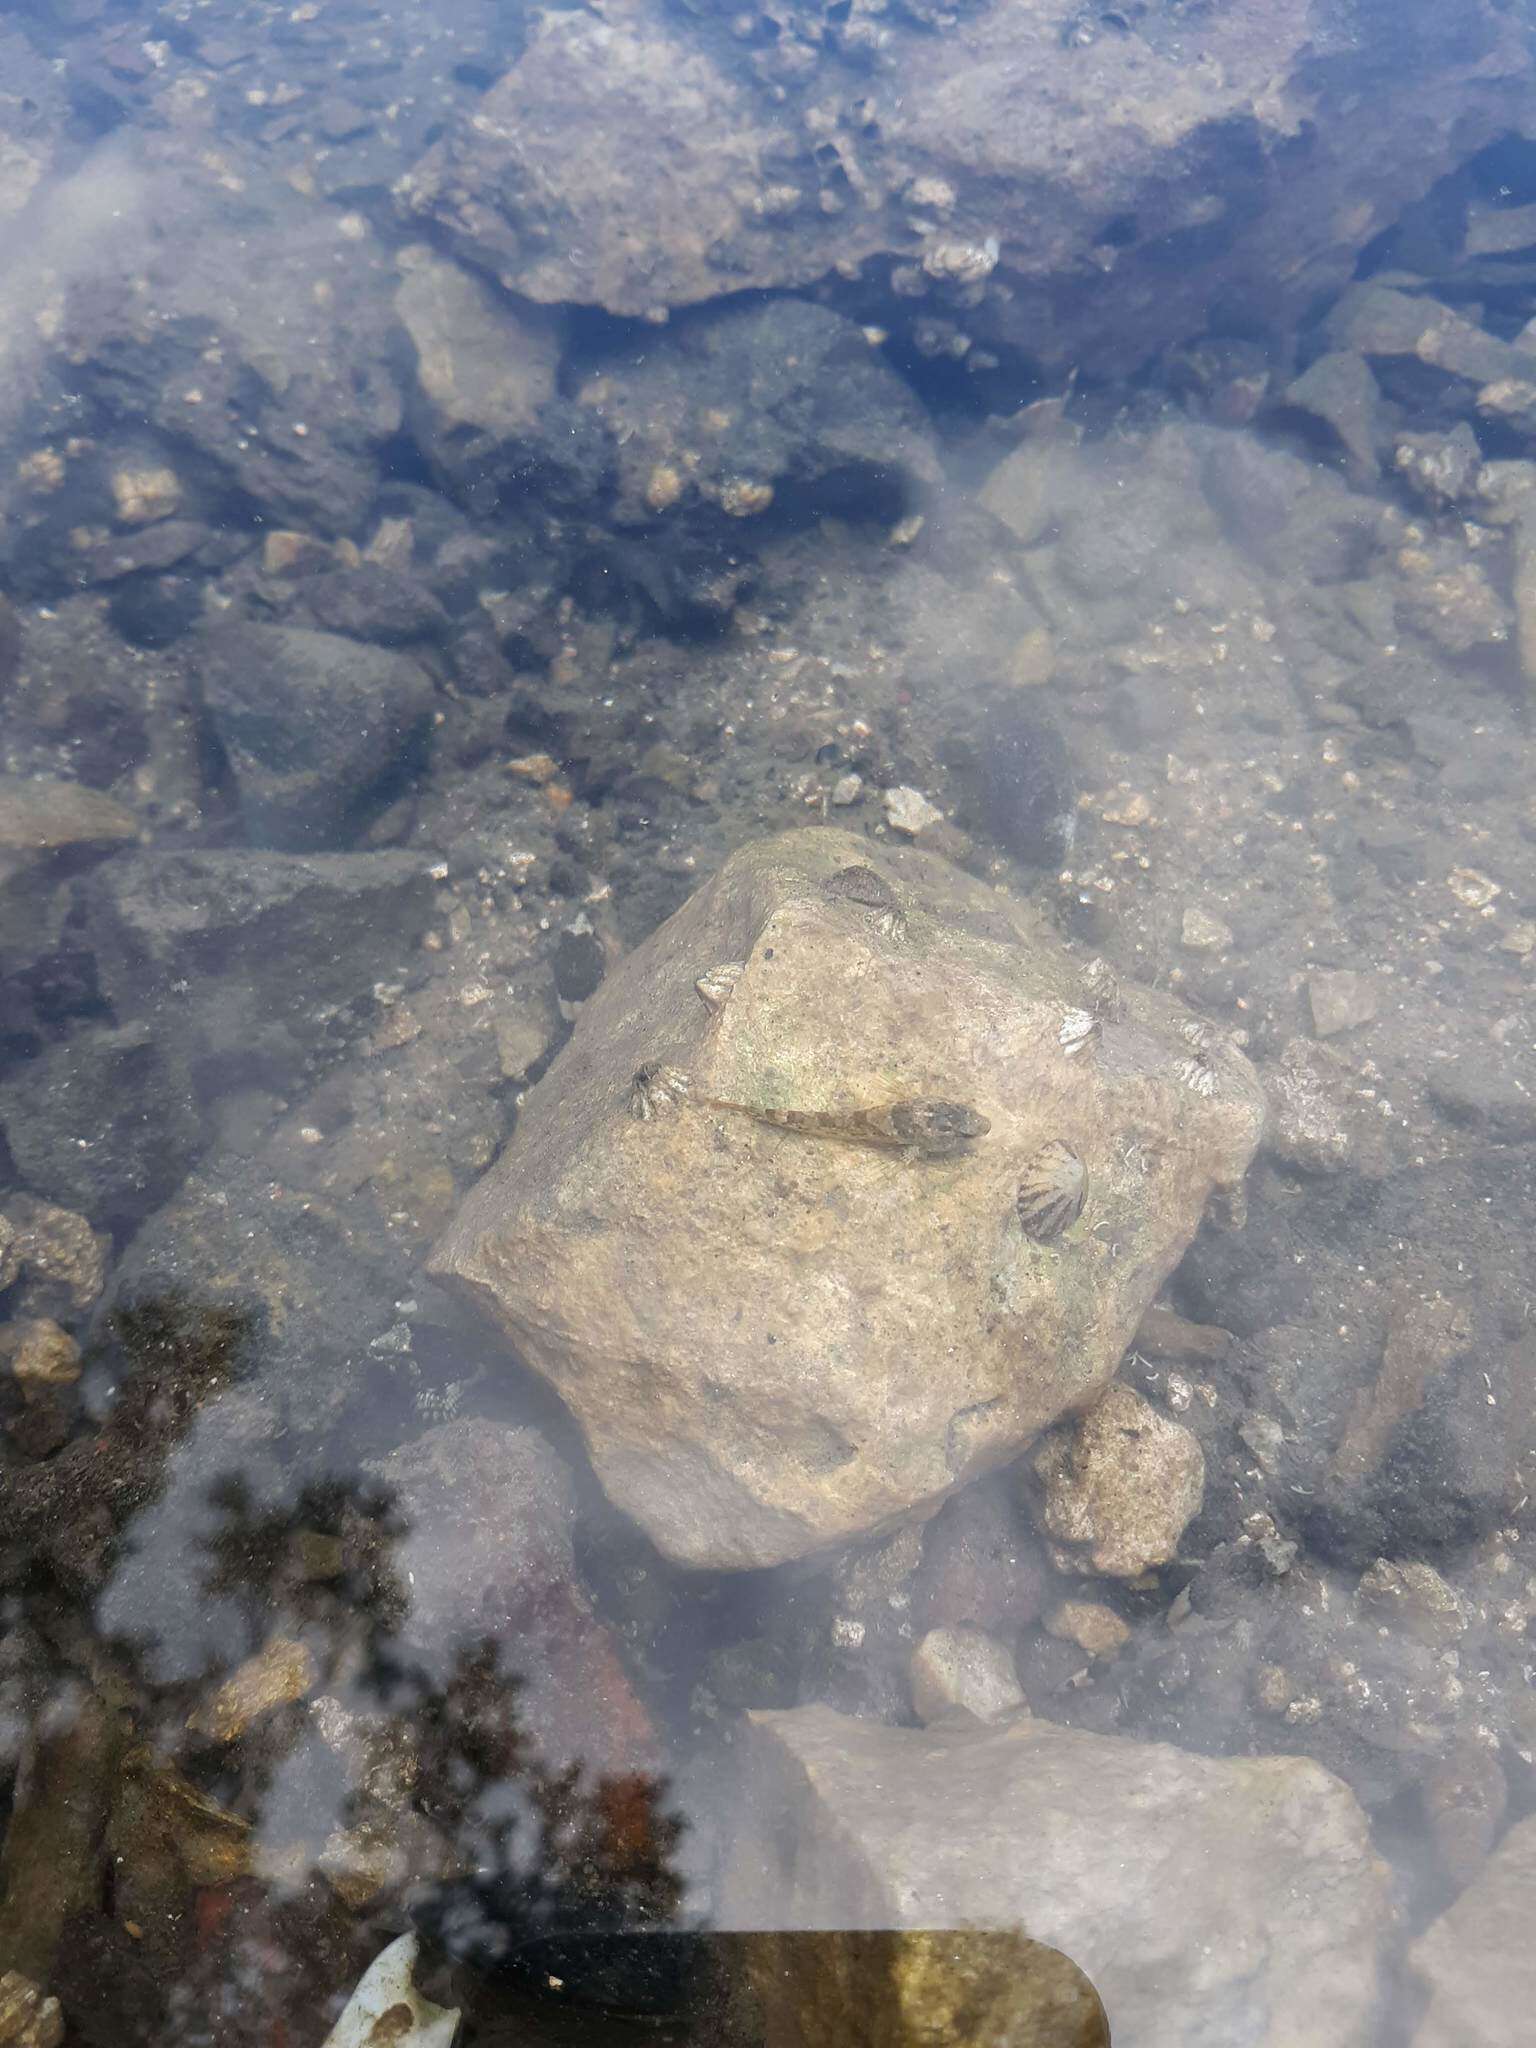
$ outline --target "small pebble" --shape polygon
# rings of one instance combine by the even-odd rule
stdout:
[[[892,829],[913,838],[941,823],[944,814],[918,790],[904,785],[886,791],[884,802],[887,819]]]
[[[1070,1641],[1094,1658],[1112,1657],[1128,1641],[1131,1633],[1129,1625],[1108,1606],[1098,1602],[1069,1600],[1061,1603],[1046,1617],[1045,1624],[1048,1633],[1060,1640]]]
[[[1452,869],[1447,879],[1447,886],[1459,902],[1469,909],[1484,909],[1502,892],[1501,885],[1478,871],[1463,867]]]
[[[78,1345],[58,1323],[46,1318],[33,1318],[12,1324],[0,1338],[10,1351],[12,1373],[27,1392],[35,1387],[70,1385],[79,1380],[81,1373],[81,1355]]]
[[[1325,1038],[1368,1022],[1376,1016],[1378,1007],[1377,988],[1369,976],[1350,970],[1333,970],[1314,973],[1308,980],[1308,995],[1315,1036]]]
[[[288,1638],[276,1638],[243,1664],[188,1718],[188,1728],[217,1742],[228,1743],[238,1739],[255,1720],[276,1707],[302,1698],[317,1683],[318,1671],[307,1647]]]
[[[1003,1641],[974,1626],[930,1630],[915,1647],[910,1660],[910,1677],[914,1712],[925,1724],[959,1708],[986,1722],[1025,1705],[1025,1696],[1019,1684],[1012,1652]]]
[[[1210,954],[1224,952],[1233,945],[1234,935],[1230,927],[1220,919],[1195,906],[1185,908],[1182,916],[1180,943],[1184,950],[1198,954]]]
[[[863,778],[856,773],[851,772],[839,778],[831,789],[830,801],[834,806],[843,807],[850,806],[859,801],[864,787]]]

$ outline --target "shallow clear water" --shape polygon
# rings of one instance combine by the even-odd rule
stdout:
[[[1536,667],[1536,158],[1524,7],[900,6],[177,5],[152,15],[84,0],[0,17],[0,2043],[319,2045],[387,1944],[414,1932],[419,1996],[460,2015],[461,2041],[1493,2045],[1523,2038],[1536,1815],[1531,1692],[1536,865],[1528,702]],[[392,1989],[371,2039],[436,2043],[432,2013]]]

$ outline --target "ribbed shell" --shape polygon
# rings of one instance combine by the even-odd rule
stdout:
[[[1016,1209],[1023,1232],[1032,1239],[1043,1242],[1059,1236],[1082,1212],[1087,1186],[1086,1172],[1079,1156],[1065,1141],[1053,1140],[1044,1144],[1027,1164],[1017,1190]]]

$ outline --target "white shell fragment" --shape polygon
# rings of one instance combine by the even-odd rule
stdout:
[[[1080,1008],[1070,1008],[1064,1013],[1059,1030],[1059,1041],[1063,1051],[1069,1057],[1076,1057],[1090,1048],[1101,1032],[1101,1020],[1088,1010]]]
[[[414,1990],[413,1975],[418,1949],[417,1936],[407,1933],[388,1945],[369,1966],[331,2032],[325,2038],[322,2048],[376,2048],[386,2038],[392,2048],[451,2048],[458,2034],[460,2013],[431,2003]],[[386,2032],[378,2024],[387,2017],[391,2024]]]

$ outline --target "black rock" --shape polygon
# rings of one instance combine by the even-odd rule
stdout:
[[[414,659],[337,635],[284,626],[239,623],[210,632],[190,651],[213,728],[230,764],[249,836],[255,843],[294,850],[343,845],[377,811],[400,794],[420,749],[433,700],[433,681]]]
[[[315,1037],[327,1006],[364,999],[376,979],[397,978],[407,966],[431,915],[433,884],[422,856],[402,851],[300,856],[270,852],[192,852],[125,854],[108,861],[83,884],[84,922],[103,991],[125,1016],[152,1014],[163,1036],[182,1040],[199,1055],[227,1047],[252,1054],[268,1032],[285,1048]]]
[[[205,1136],[184,1066],[144,1027],[84,1029],[20,1067],[0,1088],[0,1125],[27,1188],[100,1224],[136,1220],[174,1190],[199,1150]]]
[[[587,1001],[601,983],[606,969],[606,955],[598,935],[589,929],[568,928],[560,932],[554,955],[554,975],[558,995],[566,1004]]]
[[[316,628],[389,647],[443,639],[449,630],[448,614],[424,582],[409,574],[366,561],[354,568],[323,573],[307,580],[301,587],[301,608]]]
[[[130,646],[153,649],[168,646],[194,629],[203,615],[203,580],[194,576],[169,574],[129,577],[114,589],[109,606],[110,620]]]

